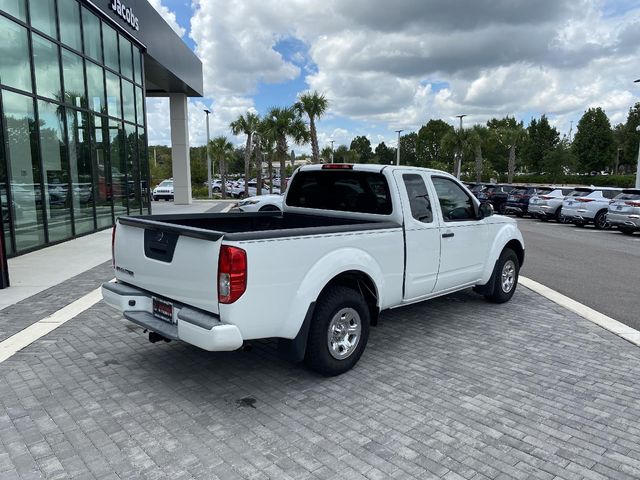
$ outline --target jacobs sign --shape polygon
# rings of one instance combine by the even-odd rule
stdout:
[[[137,31],[139,30],[139,25],[138,18],[134,14],[132,9],[128,7],[120,0],[109,0],[111,9],[119,16],[128,23],[131,27]]]

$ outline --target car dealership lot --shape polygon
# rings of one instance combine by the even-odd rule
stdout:
[[[638,280],[640,276],[640,234],[628,236],[614,230],[596,230],[593,226],[577,227],[571,224],[561,224],[529,219],[517,219],[525,240],[526,256],[522,274],[564,294],[636,329],[640,329],[640,303],[638,299]]]
[[[275,342],[254,343],[250,350],[213,354],[178,342],[150,344],[143,331],[100,302],[0,364],[0,478],[189,478],[254,479],[359,478],[577,479],[640,478],[640,396],[638,347],[521,286],[509,304],[492,305],[470,291],[384,313],[378,326],[372,329],[369,345],[357,368],[338,377],[324,378],[280,358]],[[605,281],[606,263],[580,262],[562,249],[553,257],[556,242],[611,262],[616,269],[633,265],[640,237],[519,219],[528,247],[523,274],[559,290],[575,276],[587,284]],[[112,276],[108,262],[0,311],[0,342],[78,298]],[[225,211],[232,202],[199,203],[186,207],[163,201],[154,213],[182,211]],[[618,274],[607,277],[614,287],[625,289],[627,278]],[[554,276],[550,282],[547,271],[568,273]]]

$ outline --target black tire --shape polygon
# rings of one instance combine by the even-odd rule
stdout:
[[[273,205],[265,205],[258,210],[261,212],[279,212],[281,211],[277,206]]]
[[[576,221],[571,222],[577,227],[585,227],[585,223],[584,222]]]
[[[349,370],[357,363],[367,344],[369,333],[370,316],[368,307],[363,297],[358,291],[342,286],[333,286],[323,292],[316,305],[308,335],[305,362],[309,368],[325,376],[333,376],[341,374]],[[360,326],[359,336],[349,354],[341,359],[335,358],[330,349],[328,336],[330,327],[333,321],[340,318],[340,311],[347,313],[356,312]],[[344,354],[350,351],[346,348]],[[336,354],[341,354],[340,350]]]
[[[517,256],[515,252],[509,248],[505,248],[497,261],[489,283],[485,287],[485,298],[492,303],[505,303],[511,299],[516,289],[518,282],[520,264]],[[507,289],[508,281],[503,282],[503,274],[509,266],[514,270],[512,272],[513,278],[509,288]]]
[[[170,197],[165,197],[164,199],[165,201],[169,201],[170,199]]]
[[[153,196],[153,201],[159,201],[159,197],[155,196]]]
[[[220,193],[221,192],[221,188],[219,187],[213,187],[212,192],[216,193]]]
[[[634,229],[623,227],[618,227],[619,231],[624,234],[627,235],[633,235],[634,231]]]
[[[596,229],[601,230],[605,230],[610,228],[610,224],[607,220],[607,211],[605,210],[601,210],[603,211],[598,212],[594,219],[594,225]]]
[[[520,218],[524,217],[524,213],[520,212],[516,212],[516,216],[519,218]]]
[[[561,212],[562,208],[563,207],[559,207],[555,212],[554,217],[556,222],[559,223],[564,223],[563,217]]]
[[[503,203],[498,206],[497,210],[499,214],[504,215],[506,214],[506,205]]]

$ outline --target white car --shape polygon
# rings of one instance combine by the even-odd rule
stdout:
[[[578,226],[583,226],[590,223],[594,224],[595,228],[600,230],[607,229],[611,226],[607,219],[607,214],[610,201],[623,191],[619,188],[601,187],[578,187],[563,201],[561,213],[569,221]]]
[[[180,340],[209,351],[229,351],[241,348],[245,341],[272,338],[279,339],[281,352],[324,375],[338,375],[355,366],[365,349],[371,328],[377,324],[380,312],[433,298],[472,287],[489,301],[501,304],[510,300],[517,288],[519,269],[525,259],[524,242],[515,219],[491,213],[454,177],[442,171],[402,166],[327,164],[302,166],[293,175],[280,215],[212,213],[194,215],[122,216],[117,219],[113,237],[113,263],[117,281],[102,284],[104,302],[120,311],[126,319],[148,330],[150,342]]]
[[[554,219],[559,222],[562,221],[561,210],[563,201],[567,195],[571,195],[573,191],[571,188],[563,188],[551,187],[554,189],[549,192],[542,194],[536,194],[530,197],[528,212],[531,216],[543,220]]]
[[[172,179],[162,181],[153,191],[152,196],[154,201],[159,201],[161,198],[167,201],[174,198],[174,184]]]
[[[238,202],[237,207],[240,211],[246,212],[267,211],[282,211],[284,198],[282,195],[276,194],[271,195],[264,195],[249,197]]]
[[[261,191],[261,193],[258,193],[257,182],[249,182],[248,185],[249,196],[266,195],[270,194],[268,187],[263,184]],[[244,183],[241,183],[231,189],[231,196],[238,198],[244,198],[245,194],[245,188]],[[273,187],[273,194],[280,193],[280,189]]]

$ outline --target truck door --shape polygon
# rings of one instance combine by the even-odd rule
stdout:
[[[465,189],[453,179],[442,176],[432,175],[431,179],[439,205],[438,213],[441,217],[440,229],[441,243],[441,256],[436,291],[441,291],[469,284],[475,283],[482,275],[486,255],[488,251],[488,227],[484,219],[478,219],[476,203]]]
[[[437,281],[440,255],[440,234],[438,226],[438,222],[433,213],[431,199],[426,186],[427,179],[424,174],[417,172],[413,173],[398,171],[395,172],[404,208],[405,236],[405,263],[404,300],[411,300],[428,295],[433,291]]]

